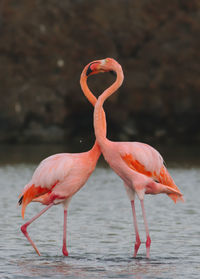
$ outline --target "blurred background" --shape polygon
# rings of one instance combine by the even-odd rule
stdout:
[[[125,75],[125,79],[123,84],[116,94],[109,98],[104,107],[107,115],[108,129],[108,137],[113,140],[130,140],[146,142],[153,144],[200,144],[200,130],[199,126],[200,112],[200,35],[200,2],[196,0],[176,0],[172,1],[154,0],[124,0],[103,0],[99,1],[85,0],[64,1],[52,0],[45,1],[39,0],[1,0],[0,9],[0,92],[1,96],[0,109],[0,142],[12,144],[42,144],[62,144],[75,151],[83,151],[90,147],[94,141],[93,128],[93,108],[87,101],[82,93],[79,82],[81,73],[85,65],[94,60],[109,57],[115,58],[122,66]],[[108,74],[89,77],[88,85],[97,96],[114,81],[114,77]]]

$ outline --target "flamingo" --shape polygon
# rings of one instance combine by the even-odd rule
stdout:
[[[63,153],[50,156],[43,160],[36,169],[30,181],[24,188],[18,202],[22,207],[22,218],[24,219],[25,210],[27,205],[31,202],[39,202],[47,206],[43,210],[23,225],[21,227],[22,232],[40,257],[40,253],[35,244],[30,237],[27,231],[27,227],[54,205],[63,204],[64,210],[63,242],[62,252],[64,256],[68,256],[66,241],[67,211],[69,203],[72,197],[86,182],[94,170],[101,152],[98,144],[96,140],[90,151],[79,153]],[[87,85],[87,76],[86,74],[87,68],[86,66],[82,72],[80,82],[83,92],[90,103],[94,106],[97,100],[96,98],[89,89]],[[104,127],[106,130],[106,123],[104,123]],[[105,114],[104,116],[103,115],[105,121]]]
[[[124,183],[125,188],[131,203],[135,233],[134,258],[136,256],[141,243],[138,228],[135,209],[135,195],[136,193],[140,201],[146,234],[146,255],[148,259],[150,255],[150,248],[151,242],[144,205],[144,194],[153,194],[166,193],[175,203],[179,200],[183,200],[182,194],[174,182],[164,165],[163,159],[159,152],[152,147],[144,143],[138,142],[113,142],[106,138],[106,130],[104,126],[103,109],[103,105],[106,99],[116,91],[122,84],[124,77],[122,69],[118,62],[111,58],[106,58],[108,59],[96,60],[89,64],[87,72],[87,76],[88,76],[102,72],[115,72],[117,76],[115,82],[100,95],[94,109],[94,126],[96,138],[101,149],[102,154],[107,162],[116,174],[120,176]]]

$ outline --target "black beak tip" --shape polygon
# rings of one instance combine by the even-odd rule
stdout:
[[[86,76],[90,76],[88,75],[92,73],[91,67],[90,69],[90,66],[89,66],[86,73]]]

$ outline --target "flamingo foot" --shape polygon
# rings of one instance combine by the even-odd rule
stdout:
[[[150,250],[151,240],[149,235],[147,236],[146,245],[146,254],[147,258],[150,258]]]
[[[41,256],[40,252],[39,251],[34,243],[30,237],[27,231],[27,226],[29,225],[25,224],[21,226],[21,230],[22,232],[30,243],[35,250],[38,255]]]
[[[63,246],[63,247],[62,251],[64,256],[68,256],[68,252],[66,248],[66,247]]]
[[[139,248],[141,244],[140,238],[137,238],[135,244],[134,253],[133,257],[135,258],[139,249]]]

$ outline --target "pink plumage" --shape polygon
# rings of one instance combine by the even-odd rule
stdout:
[[[104,101],[120,87],[124,78],[121,66],[113,58],[107,58],[102,60],[97,60],[89,64],[87,74],[90,75],[102,72],[116,72],[117,76],[116,81],[100,95],[94,109],[94,125],[96,138],[100,146],[103,156],[110,166],[123,180],[129,198],[131,202],[136,238],[134,254],[134,258],[136,256],[141,242],[139,235],[136,217],[134,199],[135,201],[135,193],[136,193],[141,203],[142,210],[145,226],[147,241],[146,240],[147,257],[149,257],[150,246],[151,242],[144,207],[144,194],[153,194],[166,193],[175,202],[178,200],[183,200],[182,195],[178,188],[169,174],[163,163],[163,160],[160,154],[152,147],[146,144],[137,142],[114,142],[107,139],[102,115]]]
[[[88,152],[73,154],[66,153],[53,155],[47,158],[41,162],[35,171],[29,183],[25,187],[22,194],[22,217],[24,217],[25,209],[28,204],[32,201],[39,202],[43,204],[48,205],[53,202],[54,204],[63,203],[61,202],[68,203],[68,199],[70,199],[86,182],[93,171],[96,165],[97,160],[99,156],[98,146],[95,146],[95,148]]]
[[[84,185],[95,168],[99,157],[101,153],[98,143],[95,140],[95,143],[91,150],[87,152],[71,154],[72,153],[64,153],[51,156],[43,160],[36,169],[29,183],[25,186],[19,199],[19,204],[22,205],[22,215],[23,219],[26,207],[31,202],[39,202],[48,206],[30,220],[23,225],[21,229],[24,234],[37,253],[40,255],[39,251],[27,232],[27,227],[52,206],[56,204],[62,203],[64,207],[64,217],[63,240],[63,253],[66,257],[68,254],[66,243],[66,237],[67,209],[72,196]],[[96,98],[89,89],[87,85],[87,77],[86,73],[87,67],[82,72],[80,81],[83,92],[92,105],[94,106],[96,102]],[[107,127],[104,122],[104,127]]]

